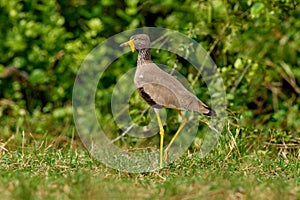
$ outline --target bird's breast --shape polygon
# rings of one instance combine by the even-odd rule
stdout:
[[[143,73],[142,75],[141,73],[138,77],[139,79],[143,79],[144,77]]]
[[[140,87],[144,84],[142,83],[146,81],[144,79],[145,77],[143,73],[142,73],[136,73],[134,79],[134,83],[138,89]]]

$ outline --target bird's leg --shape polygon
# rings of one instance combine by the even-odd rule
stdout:
[[[181,125],[179,127],[177,131],[166,148],[164,152],[165,161],[166,160],[168,159],[168,152],[171,146],[175,140],[179,133],[183,128],[185,125],[187,120],[186,119],[179,110],[175,110],[178,112],[182,119]]]
[[[162,167],[162,162],[163,164],[162,160],[163,154],[163,149],[164,135],[164,131],[160,116],[159,115],[159,109],[154,108],[154,109],[157,119],[160,131],[159,134],[160,132],[160,167]]]

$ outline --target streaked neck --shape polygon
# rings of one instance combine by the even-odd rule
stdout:
[[[138,65],[139,65],[152,62],[151,59],[150,49],[139,49],[138,52],[138,59],[137,61]]]

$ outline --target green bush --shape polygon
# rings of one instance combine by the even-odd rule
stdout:
[[[91,1],[83,0],[79,1],[13,0],[0,0],[1,21],[0,26],[0,126],[6,127],[6,132],[15,131],[16,127],[23,129],[29,129],[33,132],[39,132],[34,124],[39,123],[39,118],[34,118],[36,112],[43,115],[45,125],[49,130],[62,129],[66,121],[72,121],[71,103],[73,83],[79,66],[89,51],[102,41],[111,36],[124,30],[132,29],[145,26],[154,26],[177,30],[198,41],[210,52],[222,75],[226,87],[229,113],[242,125],[260,127],[273,127],[292,130],[296,132],[300,132],[299,119],[300,89],[298,85],[300,78],[299,58],[300,50],[300,8],[296,2],[287,0],[277,1],[270,3],[261,0],[251,1],[222,1],[218,0],[204,1],[182,1],[171,0],[162,2],[156,1]],[[105,75],[105,86],[106,90],[99,94],[104,101],[100,106],[106,111],[104,119],[110,120],[109,112],[106,108],[110,105],[110,95],[116,81],[124,72],[123,66],[131,67],[134,62],[133,55],[122,57],[111,72]],[[161,54],[162,63],[172,66],[176,61],[180,71],[187,77],[194,77],[196,72],[183,61],[173,56],[169,57]],[[155,54],[157,60],[160,56]]]

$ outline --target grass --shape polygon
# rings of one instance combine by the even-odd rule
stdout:
[[[298,147],[289,148],[289,146],[272,145],[274,132],[270,131],[255,133],[251,129],[228,128],[223,134],[217,147],[204,158],[200,158],[193,153],[187,153],[177,160],[160,171],[138,174],[121,172],[108,168],[90,156],[88,152],[81,146],[76,144],[76,140],[71,139],[58,146],[56,141],[62,139],[45,137],[39,140],[34,140],[30,134],[23,133],[12,138],[6,143],[2,143],[0,166],[0,187],[1,199],[298,199],[300,195],[300,176],[299,151]],[[296,142],[289,137],[289,141]],[[286,134],[282,132],[282,137]]]

